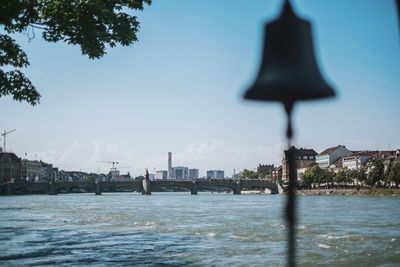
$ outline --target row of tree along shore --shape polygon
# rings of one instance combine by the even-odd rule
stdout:
[[[312,196],[325,195],[330,195],[335,196],[333,195],[350,196],[400,196],[400,189],[392,188],[369,188],[355,187],[353,188],[347,188],[341,189],[343,188],[323,189],[324,188],[316,189],[301,189],[297,191],[297,195],[308,195]]]
[[[400,180],[400,161],[395,161],[385,173],[384,163],[382,159],[375,159],[371,169],[368,173],[363,169],[356,170],[346,169],[342,169],[337,172],[330,171],[329,169],[322,169],[317,164],[307,169],[303,175],[301,181],[299,181],[299,189],[319,189],[323,188],[327,189],[342,188],[342,189],[349,188],[399,188]]]
[[[385,167],[383,158],[376,158],[371,162],[371,166],[357,169],[342,168],[338,170],[333,170],[329,168],[322,168],[318,165],[314,163],[307,168],[304,173],[298,174],[297,189],[302,190],[319,190],[338,189],[355,190],[359,191],[361,189],[366,190],[376,188],[394,189],[399,188],[400,182],[400,161],[398,160],[391,162]],[[278,180],[284,189],[287,187],[288,183],[278,177],[274,177],[271,173],[263,173],[245,169],[235,178],[238,179],[260,179],[261,177],[274,181]]]

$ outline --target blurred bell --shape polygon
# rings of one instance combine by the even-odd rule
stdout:
[[[335,93],[331,87],[323,78],[319,70],[315,57],[310,22],[297,17],[293,11],[289,1],[285,1],[282,13],[278,19],[265,25],[265,36],[263,56],[259,72],[255,82],[245,93],[245,99],[265,101],[279,101],[291,106],[296,100],[309,100],[318,99],[335,96]]]

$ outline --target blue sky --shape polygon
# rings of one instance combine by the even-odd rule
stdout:
[[[107,50],[108,54],[100,60],[91,60],[81,54],[79,48],[61,43],[46,43],[40,37],[40,32],[36,32],[36,38],[29,42],[26,35],[14,36],[28,54],[31,64],[25,71],[42,95],[41,104],[33,107],[25,103],[14,102],[8,97],[0,98],[0,129],[18,129],[7,137],[7,147],[21,156],[26,152],[29,159],[42,159],[64,169],[90,171],[106,171],[111,167],[95,160],[116,160],[134,175],[142,174],[146,167],[151,170],[167,169],[167,151],[173,152],[173,165],[199,168],[202,176],[207,169],[222,169],[230,176],[234,170],[253,169],[260,163],[280,163],[282,151],[285,147],[285,117],[279,104],[249,102],[242,99],[242,95],[255,77],[260,60],[263,35],[263,24],[278,16],[282,1],[210,0],[197,1],[169,0],[157,1],[138,14],[141,24],[138,42],[129,47],[119,47]],[[400,89],[400,64],[399,33],[394,1],[361,0],[357,1],[335,0],[303,0],[292,2],[297,13],[313,22],[314,43],[320,67],[327,80],[335,87],[338,97],[331,100],[301,103],[296,106],[294,117],[295,129],[294,145],[315,149],[318,153],[327,147],[343,144],[352,150],[400,148]]]

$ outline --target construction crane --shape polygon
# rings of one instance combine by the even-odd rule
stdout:
[[[115,170],[117,169],[116,165],[120,163],[119,162],[113,161],[98,161],[96,162],[104,163],[108,163],[112,165],[111,171]]]
[[[16,131],[16,129],[9,131],[4,130],[4,132],[0,135],[4,136],[4,139],[3,152],[6,152],[6,136],[11,133]]]

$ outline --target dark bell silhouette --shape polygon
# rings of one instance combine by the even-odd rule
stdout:
[[[265,26],[265,35],[263,56],[258,75],[254,83],[245,93],[245,99],[264,101],[279,101],[284,105],[288,121],[286,134],[289,148],[293,135],[291,116],[293,106],[296,101],[305,100],[315,100],[335,96],[335,93],[323,78],[318,67],[315,56],[310,23],[296,16],[288,0],[286,0],[280,17]],[[289,172],[288,200],[286,207],[286,217],[288,224],[288,266],[296,266],[296,188],[297,178],[295,174],[296,166],[293,150],[289,150],[288,160]]]
[[[258,75],[254,83],[245,93],[245,99],[264,101],[276,101],[283,102],[286,108],[290,109],[295,101],[302,100],[312,100],[335,96],[335,93],[332,88],[323,78],[318,67],[315,56],[310,22],[297,17],[288,1],[286,0],[280,17],[265,26],[265,35],[263,55],[261,64]]]

